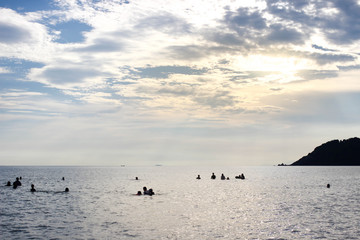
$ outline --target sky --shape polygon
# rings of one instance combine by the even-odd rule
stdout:
[[[0,0],[0,165],[87,165],[126,166],[159,165],[213,166],[274,165],[281,163],[292,163],[312,151],[316,146],[334,139],[345,139],[360,136],[360,78],[360,0],[252,0],[246,1],[222,0],[172,0]]]

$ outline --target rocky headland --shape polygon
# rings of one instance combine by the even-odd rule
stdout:
[[[333,140],[323,144],[315,148],[314,151],[303,157],[297,161],[291,164],[291,166],[360,166],[360,138],[355,137],[350,139],[342,140]]]

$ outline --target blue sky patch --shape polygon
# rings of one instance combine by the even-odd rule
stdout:
[[[52,2],[54,1],[44,0],[37,0],[33,1],[29,0],[1,0],[0,3],[0,7],[12,9],[13,10],[21,13],[24,12],[30,12],[41,11],[58,9],[58,7]]]
[[[80,42],[84,41],[84,37],[83,32],[91,31],[92,27],[84,23],[78,21],[72,20],[73,21],[63,22],[58,24],[53,27],[53,29],[61,32],[60,37],[59,39],[55,40],[56,42],[63,43],[73,43]]]

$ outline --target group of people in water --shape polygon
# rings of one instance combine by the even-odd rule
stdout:
[[[7,182],[6,186],[13,186],[14,189],[18,188],[17,187],[22,185],[23,184],[19,181],[22,180],[22,177],[16,177],[16,181],[12,182],[14,183],[12,185],[10,181]]]
[[[152,188],[148,189],[147,188],[145,185],[143,188],[143,192],[139,191],[135,194],[138,195],[148,195],[150,196],[155,195],[155,194]],[[139,180],[139,178],[137,177],[135,177],[135,180]]]
[[[148,188],[144,186],[143,189],[143,193],[140,191],[138,191],[136,195],[151,195],[149,196],[155,195],[155,194],[152,188],[148,189],[146,189]]]
[[[22,177],[16,177],[16,181],[14,181],[11,185],[11,183],[9,180],[6,185],[7,186],[13,186],[13,187],[15,190],[18,186],[22,186],[22,184],[20,180],[22,180]],[[36,190],[34,184],[31,184],[31,188],[30,191],[32,192],[36,192]],[[66,187],[64,192],[69,192],[69,188]],[[63,180],[65,180],[64,176],[62,179]]]
[[[240,179],[244,180],[245,178],[244,174],[243,173],[238,176],[235,176],[236,179]],[[221,176],[221,180],[230,180],[230,178],[229,177],[225,177],[225,176],[222,172]],[[216,176],[213,172],[210,178],[214,180],[216,179]],[[196,179],[200,180],[201,178],[199,174]]]

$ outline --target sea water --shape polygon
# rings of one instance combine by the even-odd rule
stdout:
[[[360,239],[360,167],[178,167],[155,166],[151,167],[129,167],[0,167],[0,239],[229,239]],[[7,181],[12,181],[21,176],[22,186],[15,189],[5,186]],[[155,195],[136,196],[137,191],[141,191],[144,186],[154,189]],[[245,174],[246,180],[235,179],[241,172]],[[219,180],[222,173],[231,180]],[[216,180],[209,179],[213,171],[217,176]],[[31,183],[35,185],[36,192],[30,192]],[[63,192],[66,187],[70,188],[70,192]],[[199,173],[202,180],[195,179]],[[330,188],[325,187],[329,182]]]

